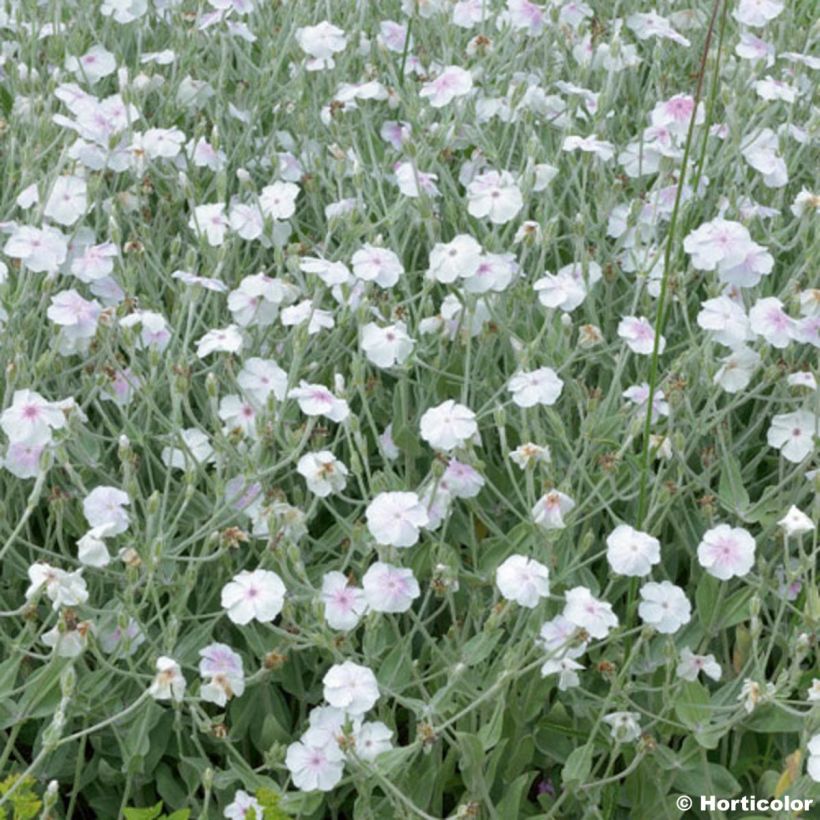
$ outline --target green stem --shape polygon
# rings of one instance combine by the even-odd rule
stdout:
[[[640,484],[637,517],[637,527],[642,528],[647,512],[647,493],[651,454],[650,441],[653,401],[657,390],[659,347],[667,314],[666,302],[670,275],[672,254],[683,191],[685,186],[686,172],[693,139],[696,119],[704,82],[707,59],[721,0],[715,0],[703,48],[692,109],[673,209],[670,220],[664,256],[664,265],[660,291],[658,298],[655,322],[655,333],[648,381],[649,389],[642,447]],[[709,123],[708,118],[704,125],[705,132],[708,133]]]

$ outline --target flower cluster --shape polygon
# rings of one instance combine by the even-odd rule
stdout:
[[[129,800],[233,818],[297,816],[602,816],[619,802],[638,818],[668,811],[667,793],[709,792],[716,783],[807,793],[820,776],[817,559],[820,303],[817,278],[816,71],[806,4],[767,0],[716,0],[711,9],[559,0],[396,0],[387,4],[148,0],[19,4],[0,8],[0,150],[9,169],[0,192],[0,559],[0,668],[7,762],[19,783],[53,778],[43,816],[127,814]],[[0,784],[0,816],[23,786]],[[91,773],[76,781],[75,755]]]

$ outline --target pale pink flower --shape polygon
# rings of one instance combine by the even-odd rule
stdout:
[[[695,681],[701,672],[708,677],[715,681],[720,680],[723,671],[713,655],[702,655],[694,654],[689,647],[685,647],[681,650],[679,662],[676,669],[677,676],[688,681]]]
[[[480,219],[487,218],[494,224],[505,224],[515,218],[523,207],[523,199],[521,192],[511,174],[506,171],[488,171],[477,176],[467,185],[468,213],[473,216]]]
[[[307,416],[323,416],[334,422],[343,422],[350,414],[350,410],[346,401],[338,398],[329,390],[322,385],[312,384],[302,380],[297,387],[290,390],[287,396],[298,401],[301,411]]]
[[[644,317],[625,316],[618,325],[618,334],[627,344],[632,351],[641,355],[651,355],[653,352],[656,334],[649,320]],[[665,338],[661,335],[658,345],[658,352],[663,353],[666,343]]]
[[[377,561],[370,566],[362,579],[362,584],[366,601],[370,609],[376,612],[391,613],[399,613],[406,612],[412,606],[412,601],[420,596],[420,588],[412,570],[397,567],[383,562]]]
[[[253,571],[243,570],[221,589],[221,605],[232,622],[241,625],[247,624],[254,620],[264,623],[273,621],[283,608],[286,589],[280,577],[273,571],[258,569]]]
[[[433,80],[423,85],[419,96],[428,99],[433,108],[441,108],[447,105],[457,98],[468,94],[473,86],[472,74],[468,71],[456,65],[452,65],[447,67]]]
[[[774,297],[759,298],[749,312],[749,322],[752,332],[762,337],[775,348],[784,349],[791,343],[795,335],[795,321],[785,313],[782,302]]]
[[[745,528],[733,528],[725,524],[721,524],[705,532],[697,550],[699,563],[711,575],[721,580],[727,580],[733,577],[743,577],[753,568],[755,556],[755,540]]]
[[[343,631],[354,629],[367,609],[367,603],[364,591],[350,584],[346,576],[342,572],[330,571],[323,576],[321,592],[321,599],[324,605],[324,613],[325,619],[331,628]]]
[[[583,586],[576,586],[565,593],[565,605],[563,617],[571,623],[585,630],[591,637],[599,639],[605,638],[611,629],[617,627],[619,622],[617,617],[612,610],[611,604],[599,600],[592,595],[590,590]]]

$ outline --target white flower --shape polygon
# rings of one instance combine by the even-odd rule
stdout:
[[[468,71],[456,65],[452,65],[447,67],[433,80],[424,84],[420,92],[421,97],[428,99],[433,108],[442,108],[458,97],[464,96],[470,92],[473,86],[472,74]]]
[[[225,207],[223,203],[213,203],[196,206],[189,220],[189,227],[199,236],[203,235],[207,238],[208,244],[215,247],[223,244],[226,232],[230,226],[229,220],[225,213]]]
[[[321,599],[324,605],[325,620],[332,629],[347,631],[354,629],[367,609],[367,604],[363,590],[349,584],[347,577],[342,572],[330,571],[323,576],[321,592]]]
[[[394,169],[397,184],[401,193],[405,196],[412,198],[418,198],[422,192],[429,197],[437,197],[441,194],[435,183],[438,178],[436,174],[422,171],[417,168],[413,162],[409,161],[397,163]]]
[[[627,316],[622,319],[618,326],[618,334],[627,344],[632,351],[641,355],[652,355],[654,347],[656,334],[650,322],[644,317]],[[666,343],[665,338],[661,336],[658,343],[658,353],[663,353]]]
[[[537,405],[550,406],[554,404],[560,396],[563,386],[563,381],[558,377],[553,369],[548,367],[544,367],[528,372],[519,372],[510,379],[507,390],[512,394],[514,403],[518,406],[524,408],[529,408]]]
[[[770,129],[765,127],[741,152],[744,158],[750,166],[762,174],[764,185],[771,188],[783,188],[788,182],[788,174],[786,164],[778,151],[778,136]]]
[[[514,255],[510,253],[497,254],[491,253],[483,253],[474,274],[463,282],[464,290],[470,293],[485,293],[489,291],[501,292],[510,285],[519,272],[519,267]]]
[[[393,748],[391,741],[393,731],[381,721],[367,721],[354,731],[355,752],[358,757],[364,760],[371,761],[384,752]]]
[[[391,20],[382,20],[379,26],[379,43],[384,45],[389,51],[400,54],[404,52],[405,48],[410,49],[412,46],[412,39],[408,42],[407,37],[408,35],[407,26],[395,22]]]
[[[606,539],[607,547],[607,560],[613,571],[621,575],[635,577],[641,577],[649,574],[652,566],[660,562],[661,558],[659,540],[646,533],[639,531],[628,525],[618,525]]]
[[[626,743],[636,740],[640,737],[641,731],[638,721],[640,716],[637,712],[625,711],[621,712],[615,712],[604,716],[603,721],[611,727],[611,737],[619,743]]]
[[[93,631],[93,625],[87,621],[83,621],[63,631],[60,626],[55,625],[52,629],[44,633],[41,639],[43,644],[53,649],[55,656],[65,658],[76,658],[84,651],[87,645],[89,633]]]
[[[579,657],[587,651],[587,641],[579,638],[580,629],[561,614],[542,624],[536,643],[550,656],[560,658],[564,657],[575,658]]]
[[[807,692],[807,700],[813,703],[820,702],[820,678],[813,678],[812,683]]]
[[[486,482],[480,472],[470,465],[451,458],[448,462],[447,467],[439,482],[438,493],[444,490],[456,498],[472,498],[477,496]]]
[[[815,525],[811,518],[804,513],[796,506],[792,505],[784,517],[777,522],[787,536],[799,535],[814,531]]]
[[[74,176],[60,176],[55,181],[44,210],[44,215],[53,221],[65,226],[72,225],[84,216],[87,206],[87,185],[84,179]]]
[[[99,80],[111,74],[116,70],[117,64],[115,56],[99,44],[93,46],[81,57],[70,56],[66,58],[65,65],[66,70],[74,73],[79,81],[86,80],[92,85],[96,84]]]
[[[550,461],[551,457],[550,451],[548,447],[535,444],[531,442],[527,442],[518,446],[516,449],[508,454],[510,458],[519,468],[524,469],[536,463],[546,463]]]
[[[639,40],[646,40],[652,38],[668,39],[685,47],[689,47],[691,42],[674,29],[668,19],[653,11],[645,13],[634,13],[626,18],[626,26],[633,31]]]
[[[252,403],[244,400],[238,394],[231,394],[222,398],[219,403],[218,412],[218,417],[226,423],[223,432],[227,435],[235,431],[250,437],[256,437],[256,409]]]
[[[31,272],[41,272],[56,273],[61,265],[65,262],[68,251],[68,245],[66,237],[56,228],[47,225],[40,229],[28,226],[17,226],[3,248],[5,255],[18,260]]]
[[[435,481],[428,485],[420,497],[420,501],[427,514],[429,519],[424,528],[430,531],[436,531],[449,515],[453,497],[443,478],[436,485]]]
[[[371,322],[363,326],[360,345],[368,360],[380,368],[389,368],[397,365],[402,365],[410,355],[414,346],[414,341],[408,334],[404,323],[400,322],[384,327],[380,327],[376,324]]]
[[[804,388],[812,392],[816,391],[818,387],[817,382],[813,374],[809,371],[799,371],[789,374],[786,380],[789,387]]]
[[[296,40],[302,50],[311,58],[307,63],[307,70],[314,71],[335,66],[333,55],[344,50],[347,44],[345,32],[327,21],[323,21],[317,25],[299,28],[295,33]]]
[[[582,278],[577,278],[564,268],[558,271],[555,275],[548,273],[534,282],[533,287],[537,293],[540,303],[546,307],[553,309],[559,309],[566,313],[570,313],[582,304],[587,295],[587,289]]]
[[[745,389],[750,382],[755,371],[761,363],[761,357],[757,352],[744,346],[734,349],[730,355],[719,360],[722,365],[714,376],[714,382],[728,393],[736,393]]]
[[[282,610],[286,589],[279,575],[269,570],[257,569],[253,571],[243,570],[221,589],[221,605],[232,622],[241,625],[247,624],[254,620],[264,623],[273,621]]]
[[[185,143],[185,135],[179,128],[151,128],[145,132],[137,143],[150,159],[172,159],[179,155]]]
[[[165,320],[160,314],[148,311],[136,311],[120,320],[120,326],[127,328],[140,327],[140,333],[136,348],[152,348],[161,351],[165,349],[171,340],[171,333]]]
[[[47,446],[46,444],[19,442],[11,441],[8,446],[5,457],[0,458],[0,465],[18,478],[23,479],[33,478],[41,473],[41,460]]]
[[[744,576],[753,568],[755,556],[755,540],[745,528],[732,528],[725,524],[721,524],[705,532],[697,550],[699,563],[709,574],[721,580]]]
[[[820,782],[820,732],[811,737],[808,743],[807,748],[808,754],[806,768],[807,773],[812,780],[816,782]]]
[[[540,670],[543,678],[553,674],[559,674],[558,685],[558,690],[563,691],[580,685],[580,679],[577,672],[584,669],[585,667],[572,658],[567,656],[551,658],[545,661]]]
[[[475,275],[481,263],[483,251],[480,244],[471,236],[464,234],[459,234],[447,243],[436,243],[430,253],[427,274],[428,278],[444,284],[455,282],[458,278],[467,279]]]
[[[420,533],[420,529],[428,524],[429,517],[417,494],[412,492],[383,492],[376,496],[367,506],[366,515],[368,529],[378,544],[400,547],[410,547],[417,543]]]
[[[300,409],[307,416],[323,416],[334,422],[342,422],[349,416],[350,410],[347,402],[334,396],[328,389],[321,385],[307,383],[303,379],[296,388],[292,388],[288,393],[288,398],[294,398],[298,401]]]
[[[450,451],[465,444],[476,436],[478,432],[478,428],[475,415],[469,408],[452,400],[448,400],[425,411],[420,420],[420,427],[421,437],[436,450]]]
[[[211,330],[197,341],[197,357],[202,359],[214,352],[238,353],[243,347],[243,338],[239,326],[232,324],[224,328]]]
[[[333,287],[344,284],[349,284],[352,280],[352,275],[346,264],[339,262],[333,262],[319,258],[309,257],[303,257],[300,261],[300,268],[303,272],[315,275],[319,277],[323,283],[329,287]]]
[[[348,714],[354,716],[362,715],[374,706],[380,695],[377,681],[373,672],[370,668],[348,661],[332,666],[323,677],[323,692],[325,700],[333,707],[344,710]]]
[[[263,406],[267,403],[268,397],[272,395],[278,400],[282,400],[286,397],[288,378],[287,373],[272,360],[252,357],[243,361],[243,366],[237,377],[237,382],[242,390],[256,403]]]
[[[52,601],[54,610],[64,607],[72,607],[81,605],[88,600],[88,591],[82,575],[82,569],[72,572],[68,572],[55,568],[44,562],[38,562],[31,565],[28,570],[30,584],[25,593],[25,600],[29,601],[44,587],[47,597]]]
[[[789,346],[795,336],[796,329],[794,320],[785,313],[782,302],[775,297],[765,297],[757,300],[749,313],[750,328],[756,334],[762,337],[775,348],[783,349]]]
[[[35,445],[46,445],[52,441],[52,430],[64,428],[66,421],[65,415],[57,403],[47,401],[44,397],[35,391],[25,389],[15,391],[12,398],[12,404],[0,416],[0,426],[11,442]]]
[[[331,329],[336,325],[332,312],[318,308],[312,300],[307,299],[295,305],[283,309],[281,315],[281,322],[284,327],[298,326],[307,323],[308,329],[308,335],[314,335],[325,329]]]
[[[784,3],[780,0],[740,0],[732,14],[737,21],[749,27],[756,28],[764,26],[779,15],[784,10]]]
[[[718,218],[703,224],[684,238],[684,251],[692,257],[691,262],[696,269],[712,271],[718,268],[729,269],[741,263],[747,254],[752,242],[748,229],[740,223]]]
[[[741,304],[726,296],[721,296],[703,302],[700,311],[697,316],[697,322],[700,327],[709,332],[715,341],[734,349],[753,338],[748,318]]]
[[[523,200],[521,192],[511,174],[506,171],[499,172],[494,170],[485,172],[477,176],[467,185],[468,213],[473,216],[480,219],[487,218],[494,224],[505,224],[514,219],[523,207]]]
[[[738,44],[735,47],[735,53],[742,59],[754,61],[761,60],[765,60],[767,68],[775,64],[775,48],[770,44],[746,31],[741,31]]]
[[[366,244],[353,254],[351,261],[354,276],[365,282],[374,282],[382,288],[391,288],[396,285],[400,278],[404,273],[404,268],[398,256],[391,250]]]
[[[740,694],[738,696],[737,700],[742,701],[746,712],[750,713],[755,709],[757,705],[770,699],[775,694],[775,688],[774,684],[770,682],[766,682],[764,686],[749,678],[746,678],[743,683]]]
[[[237,288],[231,291],[228,297],[228,307],[236,324],[241,327],[254,326],[267,326],[274,322],[282,305],[291,301],[295,294],[293,287],[264,274],[257,274],[244,277]]]
[[[116,525],[109,523],[105,523],[90,530],[77,541],[78,553],[78,560],[85,565],[99,568],[107,566],[110,562],[111,558],[104,539],[114,534],[112,530]]]
[[[57,293],[51,297],[51,303],[46,314],[48,318],[61,328],[58,345],[60,352],[64,355],[87,352],[91,341],[96,333],[102,308],[98,300],[85,300],[74,288]]]
[[[680,659],[676,671],[677,676],[688,681],[695,681],[701,672],[711,679],[716,681],[720,679],[722,674],[721,667],[716,661],[714,655],[698,655],[693,653],[689,647],[685,647],[681,650]]]
[[[563,613],[563,617],[572,624],[585,630],[591,637],[599,639],[605,638],[611,629],[617,627],[619,622],[617,617],[612,610],[611,604],[596,599],[587,587],[577,586],[565,592],[565,607]]]
[[[252,796],[243,790],[240,789],[235,792],[233,801],[225,807],[223,814],[229,820],[245,820],[249,811],[253,810],[254,814],[254,818],[262,818],[264,810],[260,803]]]
[[[643,585],[640,590],[641,602],[638,607],[639,615],[644,622],[652,626],[659,632],[665,634],[673,634],[690,621],[691,617],[691,604],[682,589],[668,581],[650,582]]]
[[[114,487],[101,486],[94,489],[86,497],[83,502],[83,512],[90,526],[95,528],[109,525],[108,534],[113,535],[121,534],[128,529],[130,522],[129,513],[123,508],[130,505],[130,500],[128,494]]]
[[[187,428],[180,431],[180,437],[184,446],[182,448],[166,447],[160,453],[164,465],[175,469],[186,470],[190,467],[199,464],[207,464],[213,460],[213,449],[206,433],[196,428]]]
[[[531,513],[536,524],[548,530],[555,529],[565,528],[564,515],[569,512],[575,507],[575,503],[570,497],[559,491],[552,490],[540,498],[533,507]]]
[[[319,791],[326,792],[332,790],[342,779],[345,758],[335,739],[322,729],[311,729],[302,736],[301,740],[288,746],[285,761],[295,786],[302,791]]]
[[[814,194],[804,188],[796,195],[793,203],[790,207],[792,214],[800,219],[805,215],[811,215],[820,211],[820,195]]]
[[[362,579],[362,584],[368,606],[375,612],[394,613],[406,612],[412,606],[412,601],[420,596],[420,589],[412,570],[396,567],[389,564],[377,561],[369,567]]]
[[[111,17],[117,22],[121,24],[125,24],[133,22],[141,17],[146,13],[148,5],[146,0],[103,0],[100,9],[100,13],[104,16]]]
[[[157,673],[148,690],[151,697],[157,700],[173,700],[180,703],[183,699],[186,688],[186,682],[179,665],[172,658],[165,656],[160,656],[156,662]]]
[[[272,184],[262,188],[259,197],[259,205],[264,215],[276,220],[286,220],[294,215],[296,208],[295,202],[299,194],[299,187],[293,183],[277,181]]]
[[[622,392],[622,396],[637,406],[641,415],[644,416],[646,411],[650,391],[648,383],[645,382],[638,385],[632,385]],[[669,405],[662,390],[658,388],[654,391],[652,401],[652,414],[651,419],[654,423],[659,417],[665,417],[669,416]]]
[[[329,451],[323,450],[317,452],[304,454],[299,460],[297,466],[297,472],[305,478],[309,491],[320,497],[326,497],[332,493],[340,492],[345,488],[348,472],[346,466]]]
[[[539,562],[525,556],[516,554],[507,558],[496,570],[496,583],[502,595],[505,599],[514,601],[525,608],[534,608],[538,603],[540,599],[549,595],[549,573],[548,568]]]
[[[614,156],[614,147],[610,142],[599,140],[592,136],[586,137],[574,136],[566,136],[562,144],[562,150],[566,152],[573,152],[579,150],[585,153],[591,153],[597,156],[604,162],[611,160]]]
[[[114,269],[114,260],[119,256],[119,250],[115,244],[108,242],[95,245],[90,245],[84,248],[81,254],[72,257],[71,268],[71,274],[81,281],[90,284],[103,279],[111,275]]]
[[[791,413],[775,415],[772,419],[767,435],[768,446],[778,448],[785,459],[793,463],[799,463],[812,453],[814,449],[814,439],[818,423],[818,417],[809,410],[803,409]]]

